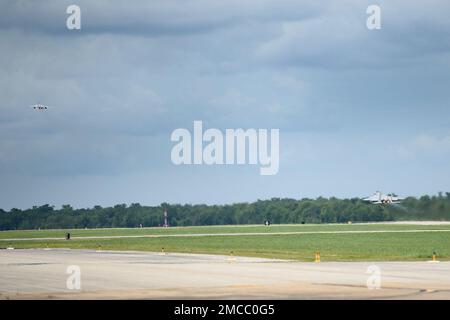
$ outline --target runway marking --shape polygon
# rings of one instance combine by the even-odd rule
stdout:
[[[338,231],[306,231],[284,232],[260,232],[238,233],[208,233],[189,234],[147,235],[133,235],[111,236],[91,236],[71,237],[72,240],[110,239],[133,238],[155,238],[178,237],[201,237],[224,236],[260,236],[283,235],[303,235],[326,234],[359,234],[382,233],[415,233],[438,232],[450,232],[450,229],[443,229],[439,230],[433,229],[426,230],[420,229],[416,230],[412,229],[413,230],[366,230]],[[18,238],[0,239],[0,241],[32,241],[55,240],[66,240],[65,237],[49,237],[45,238]]]

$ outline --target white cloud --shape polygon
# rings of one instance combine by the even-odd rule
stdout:
[[[439,159],[450,156],[450,135],[446,136],[436,136],[428,134],[420,134],[406,144],[393,147],[393,149],[400,157],[409,158],[428,158],[439,157]]]

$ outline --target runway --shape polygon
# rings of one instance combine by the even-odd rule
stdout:
[[[136,252],[120,252],[60,249],[25,249],[21,250],[0,250],[0,299],[260,299],[450,299],[450,262],[431,263],[427,262],[339,262],[311,263],[255,258],[234,257],[214,255]],[[69,276],[67,268],[74,265],[80,268],[81,289],[71,290],[67,288],[66,283]],[[380,272],[380,289],[369,289],[367,285],[368,279],[374,276],[367,272],[369,266],[376,266]]]

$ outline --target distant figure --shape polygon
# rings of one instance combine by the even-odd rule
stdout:
[[[270,220],[266,220],[265,223],[266,226],[270,226],[271,222],[270,224]]]
[[[140,224],[140,228],[143,228],[143,226],[144,225]]]
[[[66,240],[70,240],[71,235],[72,234],[68,233],[66,235]]]

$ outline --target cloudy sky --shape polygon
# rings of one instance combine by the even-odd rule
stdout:
[[[415,196],[450,190],[450,1],[377,1],[381,8],[381,30],[368,30],[366,9],[374,1],[282,1],[278,0],[176,1],[64,1],[0,0],[0,209],[23,208],[47,203],[58,206],[65,203],[78,207],[136,202],[153,206],[162,202],[181,203],[226,203],[278,197],[298,198],[323,196],[352,197],[366,196],[377,190]],[[177,128],[193,129],[193,120],[202,120],[205,128],[280,128],[280,169],[276,176],[260,176],[258,166],[177,166],[172,163],[170,134]],[[81,7],[81,30],[68,30],[66,8],[75,3]],[[36,112],[27,106],[40,102],[55,107],[46,112]]]

